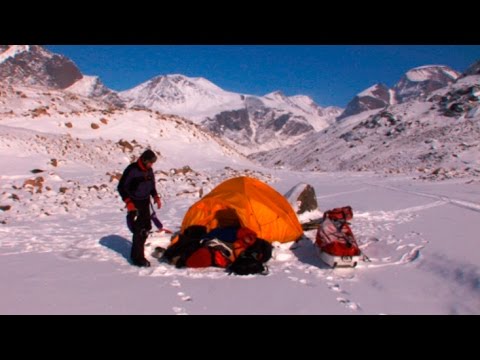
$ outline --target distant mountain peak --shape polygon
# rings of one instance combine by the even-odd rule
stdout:
[[[410,81],[415,82],[420,82],[427,81],[439,76],[439,74],[449,77],[454,80],[459,77],[459,73],[453,70],[449,67],[444,65],[425,65],[423,66],[417,67],[409,70],[405,75]]]
[[[52,53],[40,46],[36,45],[2,45],[0,48],[0,80],[12,84],[29,85],[37,85],[44,86],[56,89],[63,89],[70,86],[78,80],[82,78],[82,74],[73,62],[64,56]]]
[[[375,97],[384,92],[384,91],[389,88],[384,84],[382,83],[377,83],[357,94],[358,97],[369,96]]]
[[[306,103],[310,103],[308,104],[314,103],[314,101],[310,96],[304,95],[294,95],[289,98],[295,101],[300,101]]]
[[[427,65],[414,68],[409,70],[394,87],[396,98],[399,103],[402,103],[412,99],[423,99],[436,90],[451,84],[459,78],[460,73],[444,65]]]
[[[350,101],[345,110],[336,120],[340,120],[349,116],[355,115],[365,111],[376,109],[380,109],[388,106],[392,102],[390,89],[385,85],[381,83],[377,83],[364,90],[358,94]]]
[[[266,98],[278,100],[283,100],[287,99],[287,97],[282,91],[278,90],[273,92],[272,92],[265,95],[262,97]]]

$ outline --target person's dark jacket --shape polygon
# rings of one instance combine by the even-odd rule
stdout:
[[[150,196],[154,197],[158,196],[155,186],[155,179],[153,171],[151,168],[147,169],[144,167],[140,160],[129,165],[124,171],[117,188],[121,196],[123,201],[129,198],[134,201],[145,200]]]

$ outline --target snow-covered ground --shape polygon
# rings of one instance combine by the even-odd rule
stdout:
[[[198,200],[198,192],[184,191],[191,182],[203,183],[207,192],[226,178],[243,174],[258,177],[283,194],[300,182],[309,183],[315,188],[320,212],[301,216],[302,221],[321,216],[321,211],[350,204],[354,211],[352,227],[359,243],[372,262],[362,262],[356,269],[330,269],[318,259],[313,246],[315,231],[308,231],[305,238],[296,244],[275,244],[274,256],[269,262],[270,275],[232,276],[217,268],[199,269],[177,269],[150,256],[155,245],[168,245],[169,235],[154,233],[147,242],[146,254],[152,263],[152,268],[138,268],[129,264],[130,238],[121,201],[115,193],[116,181],[102,183],[101,174],[83,165],[57,170],[55,175],[45,176],[45,186],[49,185],[52,190],[32,193],[20,186],[26,177],[21,158],[9,159],[1,156],[0,165],[8,170],[0,179],[1,192],[0,205],[11,204],[11,209],[0,213],[0,314],[478,314],[480,310],[480,254],[478,247],[480,200],[480,183],[461,180],[430,182],[413,181],[405,177],[386,177],[369,173],[306,173],[238,167],[234,168],[203,169],[200,163],[192,172],[175,174],[163,168],[161,160],[156,166],[159,188],[163,196],[163,207],[158,213],[165,226],[177,230],[188,207]],[[67,190],[60,193],[54,184],[61,184],[68,178],[71,182]]]

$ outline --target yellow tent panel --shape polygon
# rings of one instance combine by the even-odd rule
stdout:
[[[270,242],[278,241],[283,243],[296,240],[304,233],[294,211],[286,199],[271,187],[257,179],[246,177],[237,177],[223,182],[200,200],[189,208],[182,222],[181,232],[191,225],[200,225],[207,226],[207,232],[219,226],[227,226],[239,221],[241,226],[245,226],[256,232],[257,236]]]

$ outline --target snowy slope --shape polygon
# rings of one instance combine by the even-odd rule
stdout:
[[[105,86],[97,76],[83,76],[82,78],[69,87],[64,90],[87,97],[93,98],[98,100],[102,100],[117,107],[125,107],[123,100],[121,100],[117,93],[111,90]]]
[[[0,101],[0,125],[11,127],[33,130],[44,133],[64,135],[81,139],[104,139],[114,142],[127,141],[131,144],[137,144],[133,155],[137,154],[140,148],[150,146],[160,153],[169,166],[177,166],[178,159],[184,158],[184,154],[189,154],[190,161],[204,160],[208,163],[215,164],[225,158],[233,162],[249,164],[245,157],[222,141],[203,131],[196,125],[186,120],[176,116],[164,115],[147,110],[132,110],[112,108],[110,104],[73,94],[69,92],[54,90],[47,91],[43,88],[5,86],[0,88],[3,95]]]

